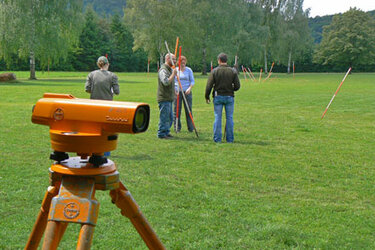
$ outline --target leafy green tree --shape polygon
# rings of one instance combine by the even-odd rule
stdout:
[[[189,30],[186,33],[185,37],[194,37],[194,39],[188,39],[187,44],[190,43],[191,47],[189,45],[188,51],[190,63],[201,65],[202,74],[206,74],[208,62],[211,60],[216,61],[216,57],[219,52],[225,51],[224,47],[228,42],[230,34],[235,30],[230,26],[235,24],[234,20],[230,20],[230,14],[223,11],[226,6],[228,11],[231,10],[231,7],[236,8],[236,5],[230,6],[231,1],[213,0],[195,0],[191,2],[191,8],[195,8],[196,12],[192,12],[187,16],[184,19],[191,21]],[[196,34],[190,34],[193,30]],[[228,33],[224,34],[226,30]]]
[[[154,0],[128,0],[125,12],[125,19],[127,24],[133,33],[135,40],[135,44],[134,48],[144,48],[148,55],[153,60],[160,58],[161,63],[166,52],[164,44],[167,40],[173,51],[176,37],[180,37],[180,43],[183,47],[183,54],[187,56],[189,64],[198,64],[202,66],[202,71],[205,75],[207,62],[211,59],[216,57],[219,52],[225,51],[232,54],[236,53],[236,46],[233,46],[233,38],[236,34],[239,20],[237,13],[241,3],[246,2],[242,0],[169,0],[162,1]]]
[[[147,69],[148,57],[146,52],[141,48],[134,51],[132,58],[132,61],[128,63],[131,63],[133,67],[132,66],[132,71],[143,72],[145,72]],[[150,71],[153,71],[151,68]]]
[[[211,7],[213,1],[207,0],[192,0],[187,2],[184,4],[180,4],[179,9],[177,9],[179,22],[178,27],[178,35],[180,38],[180,45],[182,45],[183,53],[188,59],[189,65],[197,65],[201,70],[203,74],[206,74],[207,68],[207,63],[214,54],[213,50],[215,47],[213,41],[213,35],[215,31],[215,27],[212,25],[213,11]],[[195,11],[186,11],[193,9]]]
[[[273,54],[273,58],[275,59],[279,56],[281,43],[279,43],[282,33],[282,29],[283,21],[281,13],[285,9],[286,1],[288,0],[255,0],[253,1],[262,8],[264,13],[263,17],[262,26],[269,31],[265,35],[262,44],[264,52],[264,72],[267,73],[269,68],[267,67],[269,54]]]
[[[125,10],[125,21],[132,32],[135,40],[133,49],[143,48],[147,53],[150,59],[156,61],[160,58],[161,63],[163,60],[163,56],[165,52],[165,48],[164,41],[166,40],[170,42],[175,40],[177,35],[176,28],[178,25],[173,21],[177,20],[176,12],[173,9],[179,0],[175,2],[169,0],[165,1],[153,0],[128,0],[126,9]]]
[[[229,58],[229,64],[235,64],[235,57],[243,58],[242,60],[248,59],[250,54],[253,55],[259,51],[259,37],[262,37],[262,28],[260,24],[260,19],[262,15],[259,7],[247,1],[241,0],[218,0],[216,1],[208,1],[210,12],[203,16],[203,20],[199,23],[204,29],[202,41],[204,41],[208,52],[207,54],[215,63],[217,55],[221,52],[227,53]],[[201,7],[202,13],[207,11]],[[238,63],[233,66],[238,67]],[[203,60],[203,66],[206,64]]]
[[[310,31],[308,25],[308,17],[309,11],[303,11],[303,0],[288,0],[286,6],[284,13],[283,11],[284,21],[284,27],[285,29],[282,33],[283,50],[287,55],[287,72],[290,73],[290,69],[292,58],[302,54],[304,50],[305,51],[312,47],[312,39]]]
[[[315,54],[315,61],[324,65],[330,65],[349,66],[354,67],[363,65],[374,64],[375,50],[375,20],[368,14],[355,8],[351,8],[350,10],[341,15],[337,15],[333,17],[332,23],[324,28],[322,41]]]
[[[8,0],[6,1],[0,1],[0,29],[2,33],[0,37],[0,55],[9,64],[12,59],[12,55],[16,54],[21,58],[30,58],[30,79],[36,79],[35,72],[35,58],[38,58],[43,68],[52,63],[54,63],[67,56],[68,52],[77,41],[78,36],[80,29],[82,4],[82,0],[61,0],[57,1],[39,0]]]
[[[244,1],[239,8],[236,13],[239,19],[238,21],[239,27],[238,25],[237,32],[233,38],[233,43],[236,47],[236,55],[239,55],[241,63],[245,65],[250,65],[256,63],[260,63],[262,58],[263,52],[264,47],[262,45],[262,41],[264,41],[268,34],[268,28],[262,25],[263,15],[263,11],[260,6],[250,2]]]
[[[107,22],[103,19],[99,20],[96,14],[92,8],[87,8],[85,16],[85,21],[83,29],[81,34],[79,37],[79,43],[77,47],[74,52],[75,61],[73,63],[75,69],[82,71],[91,71],[97,68],[96,61],[99,56],[105,55],[109,53],[111,47],[109,34],[110,30]]]

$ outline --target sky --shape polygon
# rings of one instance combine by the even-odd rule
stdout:
[[[364,11],[375,10],[375,0],[304,0],[303,9],[305,10],[310,7],[310,17],[329,15],[347,12],[351,7],[356,7]]]

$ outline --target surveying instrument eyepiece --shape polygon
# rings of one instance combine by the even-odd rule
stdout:
[[[117,148],[118,133],[127,133],[134,134],[144,132],[148,129],[150,117],[150,107],[147,103],[124,102],[99,100],[81,99],[68,94],[62,94],[46,93],[34,106],[32,112],[32,122],[38,124],[49,126],[51,146],[54,151],[50,157],[54,161],[49,170],[50,184],[44,197],[40,211],[29,238],[25,249],[37,249],[44,234],[43,249],[57,249],[60,242],[69,223],[80,223],[81,227],[76,249],[90,249],[99,210],[99,203],[95,198],[95,190],[110,190],[111,201],[120,209],[122,215],[128,217],[146,244],[150,249],[166,249],[163,245],[140,210],[139,207],[126,187],[119,179],[119,175],[114,162],[105,157],[104,153]],[[69,157],[68,152],[76,153],[77,157]]]

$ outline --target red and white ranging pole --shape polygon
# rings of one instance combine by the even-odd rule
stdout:
[[[327,106],[321,118],[322,119],[323,119],[326,113],[329,108],[335,97],[339,91],[343,83],[347,77],[350,72],[352,68],[350,67],[344,77],[342,81],[334,94]]]

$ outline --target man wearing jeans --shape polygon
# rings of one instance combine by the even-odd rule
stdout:
[[[225,108],[226,120],[226,141],[230,143],[234,142],[234,130],[233,128],[234,124],[233,120],[234,106],[234,91],[240,90],[240,82],[237,73],[234,69],[227,65],[227,55],[221,52],[218,56],[218,62],[219,66],[214,69],[211,73],[207,81],[206,89],[205,94],[205,98],[208,105],[210,102],[210,93],[213,88],[213,98],[215,119],[213,128],[214,136],[213,138],[215,142],[221,142],[222,136],[222,129],[221,125],[222,115],[222,111],[223,107]]]
[[[170,133],[170,129],[172,125],[173,121],[173,115],[172,104],[174,100],[175,91],[174,84],[174,79],[177,73],[177,69],[172,69],[172,64],[173,66],[172,59],[175,64],[176,59],[174,55],[168,53],[165,57],[165,62],[160,68],[158,75],[158,82],[157,99],[160,113],[159,120],[158,130],[157,134],[158,138],[163,139],[167,139],[173,137]]]

